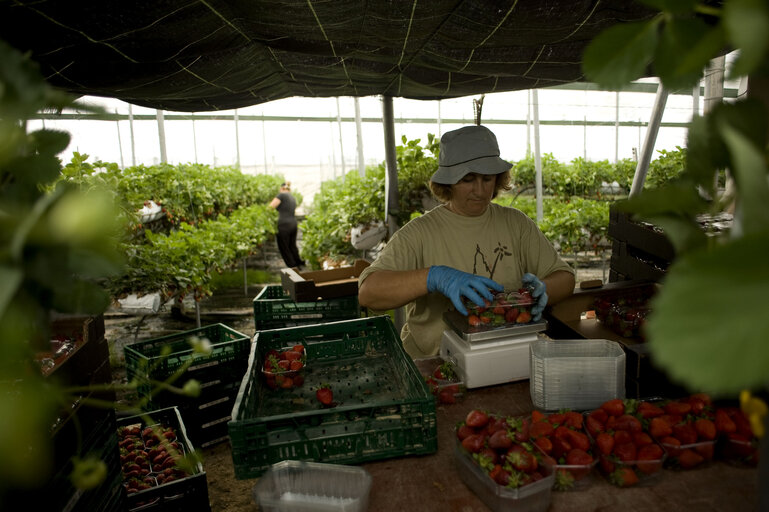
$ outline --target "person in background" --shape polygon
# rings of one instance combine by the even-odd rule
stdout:
[[[287,267],[300,269],[305,265],[305,261],[301,259],[296,243],[298,228],[298,224],[295,216],[296,200],[291,193],[291,183],[287,181],[281,184],[279,192],[269,205],[272,208],[277,209],[279,215],[278,222],[277,244],[280,253]]]
[[[483,125],[472,125],[445,133],[441,138],[438,170],[432,175],[429,185],[433,193],[442,204],[409,222],[395,233],[378,257],[359,277],[359,305],[381,312],[406,305],[406,320],[400,335],[405,349],[412,358],[433,356],[439,352],[443,331],[447,328],[442,316],[451,306],[464,315],[468,313],[462,302],[463,296],[481,307],[484,299],[493,300],[491,291],[516,290],[523,286],[531,287],[536,303],[532,310],[534,320],[539,321],[546,305],[560,301],[573,293],[575,282],[573,269],[562,259],[534,222],[520,210],[491,203],[501,190],[510,190],[510,163],[502,159],[495,135]]]

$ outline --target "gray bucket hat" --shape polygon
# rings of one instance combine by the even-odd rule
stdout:
[[[450,185],[455,184],[468,173],[475,173],[488,175],[499,174],[510,169],[512,164],[500,158],[500,153],[496,137],[487,127],[478,125],[471,125],[447,132],[441,137],[438,170],[432,175],[431,180],[436,183]]]

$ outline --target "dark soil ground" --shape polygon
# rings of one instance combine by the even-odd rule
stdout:
[[[113,378],[116,383],[126,383],[124,345],[196,329],[199,313],[201,326],[221,323],[252,338],[255,333],[253,310],[253,300],[265,285],[259,284],[218,290],[213,295],[201,301],[197,310],[193,301],[185,301],[182,314],[174,314],[169,307],[163,307],[158,314],[145,317],[127,315],[114,310],[105,313],[106,336],[110,344]],[[235,479],[230,442],[224,441],[201,450],[207,479],[210,504],[213,512],[251,512],[257,510],[251,491],[257,479],[241,480]],[[608,270],[606,259],[578,263],[577,282],[595,279],[606,280]],[[279,272],[282,262],[274,254],[269,258],[262,258],[269,270]],[[126,401],[127,396],[123,395],[121,400]]]

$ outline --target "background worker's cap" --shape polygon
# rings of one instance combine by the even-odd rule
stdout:
[[[487,127],[478,125],[473,125],[460,128],[446,133],[441,137],[438,170],[432,175],[431,180],[436,183],[450,185],[455,184],[468,173],[475,173],[487,175],[495,175],[509,170],[513,164],[500,158],[500,152],[496,137]]]

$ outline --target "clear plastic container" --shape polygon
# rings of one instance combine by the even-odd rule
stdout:
[[[286,460],[272,465],[259,479],[253,488],[253,497],[260,511],[269,512],[364,512],[368,507],[368,502],[372,481],[370,474],[364,469],[359,467],[335,464]]]
[[[560,340],[538,339],[530,343],[530,394],[535,408],[545,411],[555,411],[563,409],[586,410],[598,408],[604,402],[611,399],[625,397],[625,353],[620,344],[615,341],[596,339]]]
[[[468,312],[467,321],[470,327],[485,326],[494,326],[494,327],[515,325],[529,323],[532,319],[531,310],[534,304],[534,300],[527,288],[514,291],[506,291],[495,293],[492,301],[481,307],[464,297],[463,303]]]
[[[553,466],[545,461],[541,464],[546,468],[547,476],[537,481],[518,488],[510,488],[499,485],[486,474],[467,452],[463,451],[460,443],[455,443],[455,459],[460,477],[465,484],[469,488],[494,512],[510,511],[521,512],[545,512],[549,507],[551,503],[554,475]]]
[[[464,382],[457,371],[457,361],[452,357],[433,356],[414,360],[415,364],[424,378],[431,392],[436,398],[438,404],[446,405],[456,403],[462,400],[464,397],[466,389]]]

